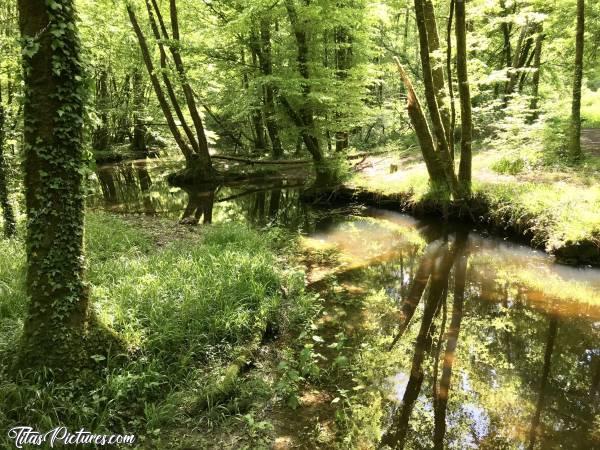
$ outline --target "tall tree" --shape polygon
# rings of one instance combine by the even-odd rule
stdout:
[[[463,195],[471,196],[472,148],[472,113],[469,80],[468,79],[467,57],[465,0],[456,0],[455,5],[455,16],[456,24],[455,29],[457,49],[456,65],[461,109],[461,154],[459,170],[459,180]]]
[[[581,97],[583,74],[584,39],[585,27],[585,0],[577,0],[577,15],[576,38],[575,63],[573,86],[571,122],[571,130],[569,146],[569,153],[572,159],[576,160],[582,158],[581,142]]]
[[[178,12],[176,0],[169,0],[170,26],[170,32],[167,28],[159,6],[156,0],[145,0],[146,7],[151,27],[159,49],[163,86],[156,74],[152,57],[146,38],[140,26],[134,8],[131,4],[127,4],[127,10],[130,20],[138,41],[144,62],[152,83],[153,88],[171,132],[186,159],[188,168],[192,170],[191,176],[198,181],[209,182],[214,181],[216,174],[213,168],[203,123],[197,107],[195,96],[190,84],[180,51],[180,34]],[[167,71],[168,63],[165,45],[168,47],[189,114],[194,128],[188,125],[171,81]],[[174,111],[188,139],[189,143],[184,140],[173,117]],[[167,94],[165,98],[163,84]]]
[[[534,72],[532,80],[532,89],[530,107],[532,111],[528,122],[534,122],[539,116],[538,106],[539,100],[539,86],[541,74],[541,63],[543,43],[545,36],[543,29],[543,24],[540,24],[539,32],[536,38],[535,51],[533,66]]]
[[[317,179],[317,184],[325,185],[330,183],[330,173],[327,167],[322,149],[320,144],[316,127],[314,113],[310,99],[311,93],[309,59],[309,39],[306,27],[306,20],[299,17],[298,10],[294,0],[286,0],[285,4],[290,24],[295,38],[297,49],[297,63],[298,71],[302,79],[302,101],[296,112],[292,106],[284,96],[280,96],[280,100],[295,124],[300,130],[300,134],[307,149],[311,155],[315,164]]]
[[[79,40],[75,17],[74,2],[70,0],[44,2],[37,0],[18,0],[22,49],[25,92],[24,97],[24,160],[27,224],[27,289],[30,300],[24,327],[22,349],[16,366],[24,368],[45,366],[56,369],[69,369],[80,361],[89,308],[88,295],[84,280],[83,236],[84,232],[83,150],[82,139],[84,83]]]

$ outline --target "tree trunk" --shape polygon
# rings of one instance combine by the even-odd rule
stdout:
[[[349,29],[339,26],[334,30],[336,75],[338,80],[345,80],[348,76],[348,70],[350,70],[352,65],[352,37]],[[339,130],[335,132],[335,144],[336,152],[342,152],[349,147],[349,134],[347,130]],[[337,117],[339,120],[340,116],[338,113]]]
[[[271,23],[267,20],[263,18],[260,22],[260,33],[261,51],[259,54],[259,62],[262,74],[266,77],[269,77],[269,81],[264,84],[264,96],[265,122],[271,143],[272,153],[273,159],[279,159],[283,154],[283,150],[279,134],[275,113],[275,89],[270,78],[273,72],[272,60],[271,31]]]
[[[6,162],[4,156],[5,126],[5,116],[4,107],[2,101],[2,91],[0,85],[0,206],[3,212],[4,232],[5,237],[10,238],[14,236],[16,232],[16,226],[14,212],[9,199],[8,190],[8,183]]]
[[[434,133],[437,143],[437,153],[441,161],[448,186],[455,199],[460,199],[461,195],[456,175],[454,172],[453,162],[450,155],[448,142],[439,107],[436,96],[433,78],[429,47],[429,41],[425,21],[424,4],[424,0],[414,0],[419,40],[420,57],[422,66],[425,91],[425,96],[429,111]]]
[[[445,132],[450,154],[454,155],[453,142],[453,138],[451,132],[450,114],[445,101],[446,96],[446,92],[444,72],[444,65],[441,60],[433,59],[432,70],[433,85]],[[430,54],[434,54],[440,50],[440,42],[435,14],[435,8],[432,0],[424,0],[424,4],[423,9],[428,38],[429,50]],[[448,79],[451,80],[451,73],[448,71]]]
[[[538,109],[539,95],[539,85],[541,73],[541,58],[543,42],[545,36],[542,29],[543,25],[541,25],[540,28],[539,33],[536,39],[535,52],[533,67],[535,71],[532,78],[532,98],[530,104],[531,113],[528,122],[531,123],[538,119],[539,113]]]
[[[336,182],[335,178],[331,169],[324,161],[324,157],[315,128],[313,111],[310,105],[310,96],[311,90],[309,82],[310,78],[309,64],[309,50],[307,33],[300,24],[294,1],[295,0],[286,0],[285,4],[288,13],[288,17],[295,37],[298,51],[297,58],[298,70],[303,80],[302,86],[303,102],[297,113],[285,98],[281,96],[280,100],[295,124],[300,130],[301,135],[306,148],[312,156],[315,163],[316,175],[316,179],[315,184],[319,186],[326,186]]]
[[[104,68],[100,68],[95,75],[96,82],[95,97],[96,109],[98,113],[100,124],[93,129],[91,133],[91,142],[92,150],[96,152],[106,152],[110,146],[110,136],[108,118],[108,111],[110,107],[108,84],[108,71]]]
[[[447,22],[447,33],[446,38],[447,42],[446,59],[449,98],[450,106],[450,121],[448,133],[452,160],[454,161],[455,155],[454,135],[456,122],[456,112],[454,96],[454,92],[452,72],[452,29],[455,7],[455,0],[451,0],[449,8],[449,14]]]
[[[179,75],[181,84],[189,111],[195,128],[199,146],[198,156],[201,172],[205,173],[207,178],[214,178],[214,172],[211,161],[206,137],[201,117],[198,111],[193,92],[188,81],[184,65],[179,51],[180,43],[180,39],[176,0],[170,0],[170,15],[172,31],[172,39],[177,43],[169,46]],[[158,15],[159,11],[156,5],[156,0],[153,1]],[[167,39],[169,35],[164,35]]]
[[[525,66],[533,41],[531,33],[533,26],[527,22],[523,27],[519,36],[512,59],[508,75],[509,80],[507,82],[505,90],[504,105],[506,107],[517,86],[521,70]]]
[[[133,104],[134,109],[133,116],[133,133],[131,141],[131,149],[138,155],[145,158],[150,156],[147,144],[147,128],[143,119],[143,113],[145,106],[144,84],[142,74],[139,70],[135,69],[132,78]]]
[[[144,62],[153,87],[154,91],[166,120],[170,131],[179,147],[185,157],[187,163],[191,164],[193,160],[193,151],[184,140],[179,131],[172,114],[171,109],[165,97],[154,67],[145,37],[143,34],[131,5],[127,5],[128,14],[138,41]]]
[[[503,52],[505,60],[505,65],[507,68],[511,66],[512,58],[512,50],[510,38],[511,26],[505,19],[501,25],[504,43],[503,48]],[[500,5],[502,9],[502,17],[506,18],[509,12],[506,6],[506,2],[504,0],[500,0]]]
[[[150,2],[146,0],[146,4],[150,25],[155,38],[158,44],[160,56],[160,65],[163,82],[173,109],[184,131],[193,150],[197,153],[199,150],[199,146],[198,141],[188,124],[184,116],[172,83],[167,72],[167,56],[161,39],[161,35],[156,22]],[[160,21],[162,21],[161,16],[158,16]]]
[[[459,170],[459,180],[461,188],[461,194],[467,197],[471,196],[472,160],[472,114],[467,62],[466,27],[465,0],[456,0],[456,22],[457,60],[457,75],[459,90],[461,109],[461,154]]]
[[[397,58],[395,60],[402,80],[407,92],[407,110],[410,119],[415,131],[432,185],[442,187],[448,187],[446,179],[446,175],[442,164],[435,149],[435,144],[420,102],[409,78],[404,69]]]
[[[584,0],[577,0],[577,21],[576,44],[575,64],[574,75],[572,103],[571,124],[571,128],[569,148],[570,157],[574,160],[578,160],[582,157],[581,142],[580,144],[581,134],[581,97],[583,73],[584,34],[585,30],[585,4]]]
[[[24,161],[27,221],[27,290],[30,300],[24,327],[22,346],[16,368],[33,368],[48,367],[66,375],[83,361],[90,360],[85,354],[83,345],[88,317],[88,294],[84,281],[83,234],[84,226],[84,197],[82,169],[84,165],[82,137],[84,84],[79,40],[72,0],[63,0],[54,8],[51,3],[35,0],[18,0],[20,30],[22,38],[25,93],[24,102]]]
[[[245,88],[249,97],[254,97],[251,108],[250,115],[250,120],[252,124],[253,133],[255,138],[254,143],[256,149],[261,150],[266,150],[266,138],[265,127],[263,122],[262,109],[260,105],[263,94],[257,95],[256,88],[251,92],[249,91],[250,87],[248,80],[248,73],[247,69],[244,73],[245,81]],[[251,30],[250,43],[249,45],[252,57],[252,67],[260,67],[260,58],[261,51],[259,35],[253,30]],[[243,63],[244,54],[242,50],[242,61]]]

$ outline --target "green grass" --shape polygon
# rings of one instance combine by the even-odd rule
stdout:
[[[584,127],[591,128],[600,128],[600,90],[592,91],[585,89],[583,93],[582,100],[582,118]]]
[[[288,259],[295,242],[278,230],[255,231],[243,225],[227,224],[206,227],[186,238],[178,238],[160,248],[156,246],[151,235],[112,216],[96,213],[87,215],[86,242],[92,300],[100,318],[123,336],[131,354],[125,366],[117,366],[113,360],[100,361],[101,371],[89,381],[84,375],[69,384],[58,384],[47,380],[41,373],[37,382],[10,379],[5,371],[16,349],[26,308],[24,289],[24,250],[21,240],[0,242],[0,405],[0,428],[5,430],[16,424],[26,424],[45,431],[63,423],[76,431],[82,427],[95,432],[132,432],[147,440],[151,440],[159,428],[172,428],[191,420],[186,407],[195,402],[210,378],[210,371],[219,372],[256,336],[263,333],[266,322],[274,322],[284,329],[303,323],[314,311],[311,297],[304,294],[302,272],[289,267]]]
[[[489,205],[488,221],[504,226],[509,225],[528,230],[533,234],[533,241],[552,252],[566,245],[583,242],[593,242],[600,246],[600,180],[598,173],[600,158],[589,156],[577,166],[570,166],[558,157],[550,158],[546,155],[520,154],[524,162],[519,164],[519,171],[506,166],[506,161],[516,161],[511,157],[506,158],[506,152],[479,150],[475,155],[473,162],[473,193]],[[418,155],[411,154],[389,159],[377,165],[369,171],[355,174],[349,184],[355,187],[388,196],[401,196],[413,204],[418,204],[431,194],[426,169]],[[398,165],[399,171],[389,174],[389,164]]]

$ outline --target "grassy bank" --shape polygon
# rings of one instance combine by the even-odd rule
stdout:
[[[100,318],[124,338],[129,351],[126,364],[92,355],[97,364],[97,372],[82,375],[70,384],[55,384],[40,374],[37,382],[9,378],[6,370],[16,350],[26,306],[24,287],[24,254],[22,240],[0,242],[0,420],[0,429],[26,424],[40,430],[47,430],[63,424],[74,430],[83,428],[99,433],[134,432],[144,448],[160,448],[165,441],[171,449],[184,444],[186,435],[172,430],[183,429],[208,437],[206,431],[228,420],[239,424],[233,429],[255,428],[245,436],[257,435],[251,413],[254,408],[276,395],[275,388],[248,368],[259,356],[263,340],[302,327],[315,312],[314,299],[304,293],[303,273],[290,262],[295,241],[277,230],[256,232],[243,225],[225,224],[199,228],[192,232],[167,221],[139,219],[124,220],[103,214],[88,214],[86,232],[89,282],[93,301]],[[5,432],[0,439],[0,447],[8,446]]]
[[[556,255],[562,260],[569,263],[600,264],[600,157],[590,155],[580,165],[570,166],[545,160],[539,155],[531,155],[527,157],[482,150],[475,155],[473,162],[473,184],[475,220],[478,224],[493,228],[500,232],[525,239],[533,245]],[[364,201],[371,197],[371,203],[383,202],[386,206],[408,211],[442,213],[443,205],[430,193],[427,174],[419,154],[412,151],[379,158],[371,158],[363,164],[364,169],[353,176],[346,185]]]

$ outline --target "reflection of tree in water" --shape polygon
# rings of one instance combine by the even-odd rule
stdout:
[[[400,404],[394,409],[380,444],[395,448],[413,447],[420,448],[545,448],[552,443],[560,443],[561,448],[594,448],[594,417],[598,410],[594,397],[600,383],[598,341],[594,342],[589,320],[583,321],[576,317],[560,317],[561,333],[557,333],[559,317],[551,311],[532,309],[532,298],[539,302],[540,293],[522,284],[505,278],[500,266],[491,271],[474,267],[467,273],[468,252],[475,248],[471,240],[460,249],[457,240],[450,244],[438,239],[427,246],[421,259],[414,263],[415,270],[405,297],[400,304],[401,321],[395,332],[393,343],[413,352],[408,379]],[[418,332],[411,327],[410,336],[416,336],[413,347],[407,341],[409,322],[419,312]],[[431,394],[426,394],[427,372],[431,373]],[[459,337],[463,340],[460,361],[456,357]],[[465,317],[463,304],[468,299],[469,314]],[[458,363],[459,383],[452,380]],[[447,293],[451,293],[447,312],[445,303]],[[553,299],[547,298],[548,305],[554,305]]]
[[[272,180],[253,185],[246,182],[236,182],[224,184],[217,187],[197,185],[181,189],[168,186],[162,166],[147,166],[146,161],[135,161],[104,166],[97,169],[97,195],[90,198],[89,202],[90,206],[102,206],[112,211],[117,212],[155,215],[160,214],[179,219],[185,223],[193,224],[227,220],[246,221],[259,226],[274,224],[292,229],[314,230],[316,219],[309,206],[302,202],[300,192],[304,184],[297,182],[291,183],[285,180]]]
[[[117,190],[115,185],[114,172],[111,170],[107,170],[101,169],[96,172],[100,185],[104,199],[107,204],[113,204],[117,202]]]
[[[144,207],[145,213],[149,215],[153,215],[156,213],[155,208],[150,195],[150,189],[152,185],[152,180],[150,174],[147,169],[143,166],[138,166],[136,170],[137,172],[140,188],[143,200]]]
[[[460,261],[458,265],[455,285],[453,317],[447,342],[444,369],[436,400],[436,448],[438,440],[443,447],[443,437],[445,433],[445,411],[450,383],[453,355],[456,345],[462,312],[462,304],[466,279],[466,258],[463,254],[466,241],[466,234],[459,234],[451,247],[448,242],[436,241],[429,245],[420,263],[406,300],[402,305],[403,319],[393,345],[396,343],[408,325],[427,287],[426,298],[421,323],[415,343],[415,349],[409,378],[400,407],[392,419],[392,424],[382,438],[381,444],[400,449],[404,448],[412,412],[421,391],[424,377],[423,364],[426,353],[431,352],[434,330],[433,321],[443,307],[447,297],[450,272],[457,259]]]
[[[547,388],[548,379],[550,372],[552,356],[558,328],[558,321],[556,317],[551,317],[549,321],[549,326],[542,372],[537,402],[531,426],[529,437],[530,442],[528,449],[533,450],[535,447],[536,438],[539,432],[540,420],[542,409],[544,404],[545,392]]]
[[[145,165],[128,163],[99,168],[96,172],[104,201],[107,206],[112,207],[116,205],[124,205],[127,209],[142,203],[144,213],[154,215],[156,212],[151,197],[152,178]]]
[[[180,222],[186,224],[198,224],[201,218],[204,217],[203,223],[208,224],[212,223],[213,213],[213,208],[215,201],[215,196],[216,186],[212,185],[206,185],[193,188],[184,188],[188,195],[188,202]]]

